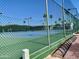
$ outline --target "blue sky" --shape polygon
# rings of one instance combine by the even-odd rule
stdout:
[[[12,23],[17,24],[23,24],[24,17],[25,18],[27,18],[31,16],[33,18],[30,20],[30,24],[33,25],[39,25],[43,23],[44,19],[43,20],[43,15],[45,11],[45,0],[0,0],[0,12],[4,13],[3,14],[3,15],[0,15],[0,24],[8,24]],[[53,21],[53,22],[59,18],[57,17],[60,17],[59,9],[55,8],[57,6],[51,2],[51,0],[49,2],[49,15],[52,14],[54,14]],[[78,11],[79,9],[78,5],[79,7],[79,1],[77,0],[71,0],[75,6],[76,7],[78,8]],[[51,21],[50,19],[49,24]],[[52,11],[53,9],[54,11],[55,12]],[[3,16],[4,14],[6,16]],[[8,16],[10,17],[5,17]],[[57,0],[59,1],[61,0]]]
[[[44,13],[44,6],[45,4],[44,4],[44,0],[0,0],[0,6],[1,7],[0,10],[1,12],[3,12],[3,15],[10,16],[10,17],[19,18],[19,19],[15,19],[13,20],[13,18],[5,18],[3,16],[4,20],[0,21],[5,24],[5,23],[8,23],[8,21],[10,21],[9,24],[10,22],[18,23],[18,24],[24,24],[22,23],[23,22],[23,18],[27,18],[31,16],[32,17],[32,20],[30,20],[31,22],[30,23],[33,23],[35,25],[36,24],[37,25],[38,24],[39,25],[41,23],[42,17]],[[8,20],[8,19],[10,19]],[[20,18],[21,18],[21,19]]]
[[[75,7],[76,7],[78,11],[79,13],[79,0],[71,0]]]

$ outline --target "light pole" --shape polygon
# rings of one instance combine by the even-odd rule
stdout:
[[[32,19],[32,17],[27,17],[29,18],[25,18],[25,20],[28,20],[28,27],[30,23],[30,19]]]
[[[28,21],[28,25],[29,29],[27,30],[30,30],[30,21],[32,18],[33,17],[29,17],[24,19]]]
[[[64,16],[64,0],[62,0],[62,13],[63,25],[64,29],[63,27],[64,31],[62,32],[64,32],[64,36],[66,39],[66,31],[65,27]]]
[[[2,32],[4,32],[3,25],[2,26]],[[1,16],[3,13],[0,13]]]
[[[47,36],[49,46],[50,48],[50,38],[49,27],[48,21],[49,17],[48,12],[48,0],[45,0],[45,9],[46,17],[46,21],[45,19],[46,24]]]

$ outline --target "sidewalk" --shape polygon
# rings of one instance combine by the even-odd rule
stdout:
[[[64,58],[65,59],[79,59],[79,36],[77,36],[77,38],[72,44],[70,48],[66,54]]]

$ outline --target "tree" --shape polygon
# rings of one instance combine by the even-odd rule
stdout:
[[[51,20],[53,17],[52,15],[49,16]]]
[[[43,18],[46,18],[48,16],[45,14],[44,13]]]
[[[57,23],[57,21],[55,21],[55,26]]]
[[[23,23],[25,24],[26,22],[24,19]]]
[[[57,21],[53,22],[55,23],[54,26],[55,28],[57,25]]]
[[[51,15],[49,15],[49,17],[51,20],[51,25],[50,29],[54,28],[53,27],[52,24],[52,20],[53,16]]]
[[[58,21],[61,21],[61,18],[59,18]]]
[[[58,19],[60,25],[62,23],[61,20],[61,18]]]
[[[29,23],[32,18],[33,17],[29,17],[27,18],[23,18],[28,21],[28,25],[29,27]],[[26,23],[26,22],[25,21],[25,23]]]
[[[51,20],[51,26],[52,24],[52,20],[53,16],[51,15],[49,15],[49,17]],[[45,22],[45,18],[48,16],[45,14],[43,16]]]

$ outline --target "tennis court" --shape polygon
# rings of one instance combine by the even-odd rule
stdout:
[[[5,33],[1,33],[0,36],[2,36],[2,37],[0,37],[0,41],[2,42],[0,44],[1,46],[0,52],[2,53],[0,54],[1,57],[0,57],[1,59],[5,59],[6,58],[6,59],[9,59],[9,58],[14,59],[14,58],[17,59],[22,57],[22,49],[25,49],[26,48],[30,50],[30,55],[32,59],[34,57],[37,55],[41,54],[42,55],[41,53],[43,52],[46,53],[47,52],[49,53],[48,51],[50,51],[51,52],[52,51],[52,48],[50,50],[48,45],[47,36],[40,36],[40,37],[35,37],[33,38],[31,37],[31,38],[16,38],[16,37],[13,37],[13,34],[12,33],[9,33],[10,34],[10,36],[8,35],[8,33],[5,34]],[[60,41],[61,38],[63,38],[63,36],[62,33],[51,34],[51,46],[52,46],[52,42],[53,44],[57,44],[55,47],[53,46],[54,48],[53,49],[57,48],[57,46],[59,46],[59,44],[57,44]],[[54,36],[52,37],[52,35]],[[54,41],[53,39],[55,39]],[[57,37],[59,37],[57,38]],[[49,50],[47,51],[47,50]],[[3,53],[3,52],[5,52]],[[37,52],[35,53],[35,52]],[[61,40],[62,41],[62,40]],[[64,40],[63,40],[64,41]],[[58,41],[58,42],[57,42]],[[56,43],[57,42],[57,43]],[[38,57],[39,57],[39,56]],[[43,57],[44,57],[44,56]]]
[[[0,3],[0,9],[1,7],[0,16],[0,59],[23,59],[23,51],[21,50],[25,49],[29,49],[30,53],[29,56],[30,54],[30,59],[42,59],[49,55],[51,53],[52,53],[62,44],[68,39],[73,36],[74,31],[75,32],[78,32],[79,28],[79,20],[76,15],[78,13],[77,10],[72,3],[71,0],[16,0],[18,1],[14,0],[1,0]],[[73,12],[72,8],[75,8]]]

